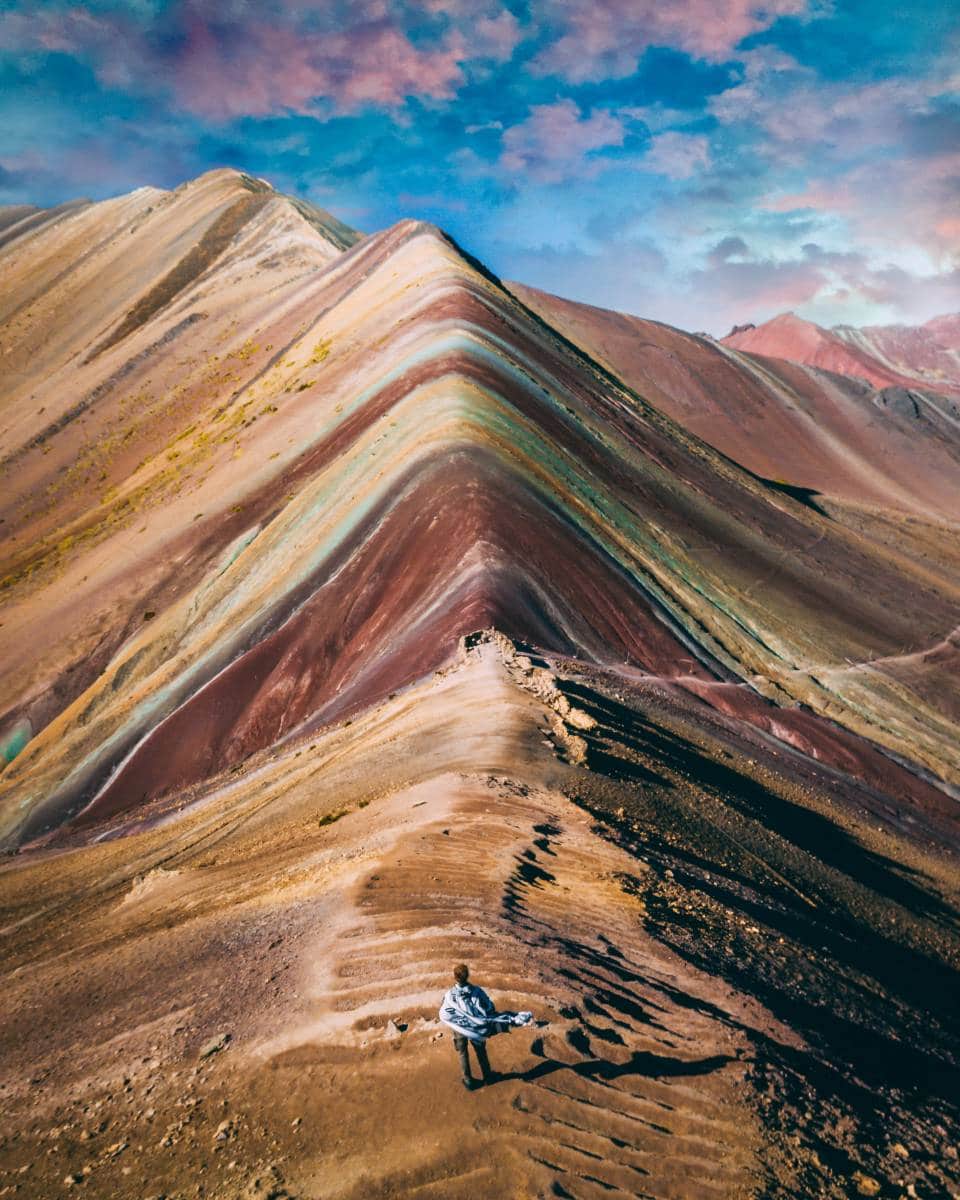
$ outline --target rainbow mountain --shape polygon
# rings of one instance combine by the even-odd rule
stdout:
[[[955,399],[928,388],[872,384],[502,282],[436,227],[412,220],[367,236],[254,178],[224,169],[165,193],[148,187],[110,201],[0,212],[3,516],[0,646],[0,837],[11,852],[0,876],[15,1015],[4,1036],[15,1130],[69,1127],[55,1169],[113,1196],[158,1180],[171,1192],[200,1171],[215,1106],[241,1114],[220,1142],[243,1144],[208,1167],[210,1194],[322,1196],[691,1196],[888,1194],[887,1189],[956,1186],[957,989],[960,431]],[[498,994],[536,1012],[538,1033],[504,1047],[505,1079],[465,1107],[433,1001],[460,957]],[[176,1076],[198,1060],[193,1121],[153,1138],[155,1114],[184,1104]],[[439,1144],[382,1097],[400,1087],[456,1135]],[[79,1132],[96,1103],[125,1149],[91,1158]],[[107,1054],[99,1028],[106,1012],[117,1031]]]

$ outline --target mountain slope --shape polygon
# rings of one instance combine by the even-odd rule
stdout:
[[[280,340],[276,324],[264,325],[233,354],[244,365],[223,380],[238,384],[225,408],[223,395],[176,409],[185,434],[172,425],[164,457],[143,463],[107,501],[56,530],[58,548],[12,575],[12,619],[38,620],[37,593],[63,604],[59,556],[89,578],[85,557],[131,535],[128,508],[141,520],[153,511],[158,537],[176,527],[187,564],[202,545],[206,573],[186,589],[190,571],[176,570],[179,598],[140,626],[98,675],[4,772],[3,794],[34,831],[91,802],[112,812],[223,770],[308,720],[331,719],[443,665],[462,635],[482,625],[591,662],[627,662],[659,677],[746,681],[772,699],[801,701],[954,781],[958,770],[950,714],[914,692],[908,706],[925,717],[915,732],[900,682],[860,664],[925,652],[957,624],[957,595],[878,555],[816,512],[738,469],[570,351],[428,227],[407,224],[367,240],[312,281],[315,322],[300,325],[271,359],[259,339]],[[909,607],[918,587],[926,593],[922,615]],[[245,520],[222,527],[237,508]],[[298,321],[309,311],[300,295]]]
[[[722,345],[654,322],[564,300],[521,285],[510,285],[525,302],[683,426],[758,475],[862,506],[890,508],[934,521],[955,523],[960,515],[955,484],[960,463],[960,409],[949,400],[889,388],[878,391],[839,375],[808,371],[785,360],[796,355],[773,359],[724,349],[734,343],[727,338]]]
[[[4,363],[0,449],[0,495],[4,505],[0,576],[8,616],[0,630],[4,668],[0,714],[16,699],[23,728],[38,730],[84,689],[147,610],[201,577],[244,526],[240,514],[220,513],[215,529],[170,501],[218,461],[235,454],[238,431],[261,410],[242,400],[227,413],[233,396],[274,357],[249,337],[269,311],[277,337],[285,337],[299,319],[295,308],[313,273],[330,262],[354,236],[329,217],[330,236],[317,234],[325,216],[318,210],[309,224],[298,208],[262,184],[230,171],[202,177],[168,195],[147,189],[63,217],[9,243],[3,253],[5,322],[0,343]],[[191,437],[190,426],[198,406],[220,408],[213,429]],[[33,598],[22,611],[28,628],[44,627],[45,645],[38,647],[15,616],[23,589]],[[211,240],[209,233],[226,215],[230,224]]]
[[[15,282],[3,346],[32,336],[35,358],[3,399],[4,606],[0,653],[8,762],[0,777],[0,830],[13,855],[0,871],[13,1017],[3,1034],[11,1171],[30,1158],[36,1195],[74,1173],[107,1195],[180,1190],[204,1168],[210,1194],[362,1196],[557,1195],[848,1195],[861,1178],[952,1183],[939,1139],[956,1136],[957,853],[955,664],[960,585],[949,569],[869,535],[706,437],[723,427],[726,398],[758,411],[783,403],[788,379],[680,332],[568,309],[551,298],[508,290],[437,229],[411,220],[364,238],[236,173],[215,173],[162,198],[138,193],[49,222],[10,243]],[[467,956],[505,1004],[534,1009],[541,1026],[491,1047],[508,1077],[467,1107],[433,1014],[451,962]],[[834,458],[840,493],[899,501],[910,450],[895,418],[869,435],[903,456],[874,479]],[[925,530],[946,528],[949,432],[927,435],[933,481],[910,517]],[[133,260],[114,248],[140,221],[156,222]],[[854,427],[858,392],[837,387],[828,397]],[[53,1126],[67,1131],[55,1155],[36,1155],[36,1138]],[[688,379],[712,402],[711,429],[698,425]],[[195,1067],[202,1043],[219,1031],[233,1039]]]

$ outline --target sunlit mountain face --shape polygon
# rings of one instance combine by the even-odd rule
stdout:
[[[827,327],[790,315],[717,339],[500,279],[450,232],[413,218],[367,233],[251,174],[219,168],[172,190],[146,186],[108,200],[0,210],[0,556],[1,912],[5,950],[0,1186],[24,1195],[319,1197],[826,1197],[960,1194],[957,1012],[960,422],[956,316],[912,326]],[[468,1095],[438,1005],[460,960],[502,1009],[532,1011],[533,1024],[489,1041],[498,1078]]]
[[[758,327],[751,325],[733,330],[724,340],[726,344],[755,353],[781,357],[862,379],[876,387],[897,386],[901,388],[932,389],[956,398],[960,392],[960,319],[957,315],[936,317],[920,326],[891,325],[856,328],[845,325],[826,330],[786,312]]]

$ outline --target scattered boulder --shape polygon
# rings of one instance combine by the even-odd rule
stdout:
[[[244,1200],[292,1200],[292,1195],[284,1186],[284,1180],[282,1174],[276,1166],[272,1165],[266,1168],[262,1174],[250,1180],[244,1194]]]
[[[237,1130],[236,1123],[231,1119],[226,1119],[218,1125],[214,1135],[214,1142],[221,1142],[233,1139],[237,1136]]]
[[[565,717],[566,722],[579,730],[585,731],[593,729],[596,725],[595,719],[584,711],[570,706]]]
[[[874,1178],[859,1170],[854,1172],[853,1177],[853,1181],[858,1195],[870,1197],[878,1195],[881,1190],[881,1184]]]
[[[208,1040],[201,1048],[198,1056],[200,1060],[204,1060],[221,1051],[225,1048],[232,1039],[231,1033],[227,1032],[221,1032]]]

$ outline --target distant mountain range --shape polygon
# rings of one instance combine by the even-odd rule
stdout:
[[[790,313],[784,313],[758,326],[750,325],[736,327],[721,341],[728,346],[753,353],[782,358],[863,379],[878,387],[899,386],[929,389],[960,397],[960,314],[943,315],[918,326],[897,325],[856,327],[841,325],[827,329]]]

